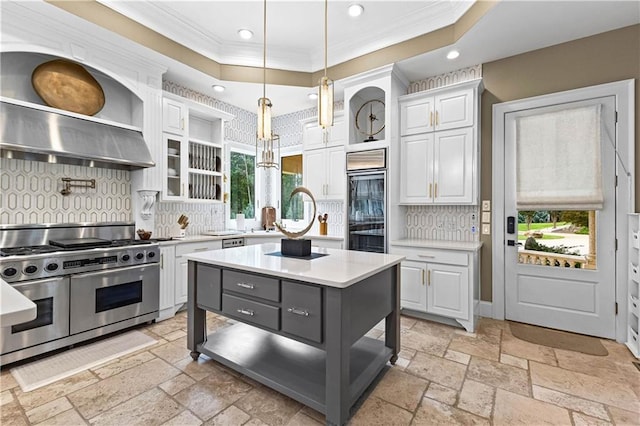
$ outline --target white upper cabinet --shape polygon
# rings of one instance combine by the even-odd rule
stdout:
[[[334,113],[334,124],[325,131],[317,125],[317,118],[314,118],[302,121],[303,127],[303,149],[308,150],[331,147],[334,146],[343,146],[345,141],[346,133],[345,123],[342,112]]]
[[[223,202],[224,160],[223,156],[224,122],[234,117],[222,111],[166,93],[163,102],[163,180],[161,198],[165,201],[192,201]]]
[[[335,114],[333,126],[324,131],[318,126],[315,118],[303,121],[303,178],[304,184],[312,193],[317,200],[341,200],[345,198],[346,190],[345,156],[344,145],[346,134],[345,123],[342,112]]]
[[[405,136],[422,133],[470,126],[474,125],[474,88],[468,88],[459,90],[454,90],[450,93],[445,93],[421,96],[407,101],[401,101],[401,136]]]
[[[163,131],[178,135],[185,135],[186,106],[182,103],[171,99],[163,98]]]
[[[304,184],[311,192],[317,200],[344,200],[346,192],[345,150],[343,146],[338,146],[329,148],[304,151],[303,158],[303,178]]]
[[[401,166],[400,173],[400,204],[477,204],[479,195],[479,113],[482,84],[479,79],[448,87],[404,96],[399,99],[401,132],[400,147]]]

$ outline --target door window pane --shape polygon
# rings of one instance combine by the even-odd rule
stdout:
[[[295,196],[289,201],[289,197],[294,188],[303,185],[303,171],[302,154],[288,156],[283,156],[281,160],[282,167],[281,172],[281,213],[282,219],[299,220],[303,220],[304,204],[301,194]]]
[[[547,210],[531,211],[519,210],[518,215],[518,263],[546,266],[591,269],[596,269],[596,211],[555,211]]]
[[[235,219],[237,214],[244,214],[245,218],[250,219],[255,218],[255,156],[239,152],[231,151],[230,154],[230,218]]]

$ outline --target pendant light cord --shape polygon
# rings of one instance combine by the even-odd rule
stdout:
[[[263,98],[266,98],[266,48],[267,44],[266,39],[266,25],[267,21],[266,12],[266,0],[264,0],[263,15],[263,39],[264,43],[263,54]]]
[[[328,16],[328,0],[325,0],[325,6],[324,27],[324,33],[325,31],[324,38],[324,60],[325,64],[324,69],[324,75],[326,78],[327,74],[327,56],[328,34],[327,26]]]

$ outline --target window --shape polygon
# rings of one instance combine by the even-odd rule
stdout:
[[[296,154],[298,155],[282,156],[281,161],[281,219],[302,220],[304,217],[304,203],[300,193],[289,200],[289,196],[295,187],[301,186],[303,182],[302,166],[302,154]]]
[[[255,155],[232,150],[230,152],[230,166],[229,170],[230,180],[230,219],[236,219],[236,214],[243,213],[246,219],[255,219],[255,213],[256,194],[255,175]]]

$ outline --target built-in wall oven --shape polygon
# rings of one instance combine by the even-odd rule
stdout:
[[[370,150],[347,153],[348,200],[347,207],[348,226],[347,231],[347,246],[350,250],[354,250],[383,253],[387,251],[386,212],[387,197],[386,190],[386,149]]]
[[[37,318],[31,321],[7,327],[0,327],[0,364],[5,364],[73,344],[157,318],[159,307],[159,248],[157,242],[133,240],[134,225],[117,223],[86,225],[31,225],[26,228],[3,226],[0,230],[0,276],[17,290],[37,305]],[[42,232],[45,240],[34,237]],[[60,238],[72,234],[77,238]],[[35,242],[47,242],[44,244],[30,244]]]

